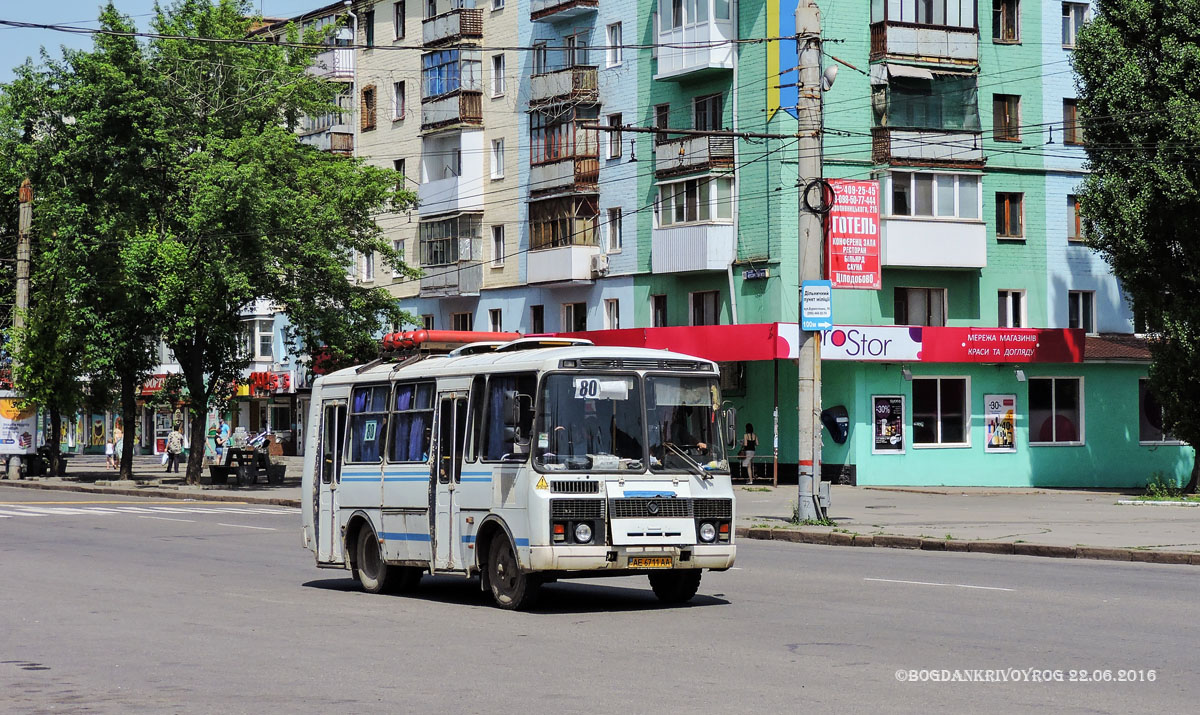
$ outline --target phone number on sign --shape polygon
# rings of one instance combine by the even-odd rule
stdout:
[[[898,682],[973,682],[996,683],[1019,682],[1156,682],[1158,672],[1153,669],[1110,669],[1076,670],[1021,668],[1001,669],[899,669],[894,673]]]

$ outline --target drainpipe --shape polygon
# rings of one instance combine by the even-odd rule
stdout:
[[[734,149],[734,172],[731,196],[737,203],[732,207],[734,242],[734,250],[727,268],[727,276],[730,293],[731,324],[735,325],[739,323],[733,265],[737,258],[737,251],[739,240],[740,183],[738,179],[740,173],[739,144],[736,138],[733,143]],[[732,112],[732,131],[738,131],[738,44],[732,45],[733,65],[731,94]],[[736,37],[740,38],[740,9],[737,0],[732,0],[731,10]]]

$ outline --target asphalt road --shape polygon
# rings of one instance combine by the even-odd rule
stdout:
[[[955,554],[742,541],[737,570],[705,575],[700,594],[688,607],[661,608],[642,578],[562,582],[547,587],[539,611],[512,614],[492,608],[473,583],[450,577],[426,578],[414,596],[372,596],[358,592],[345,572],[317,570],[300,543],[296,509],[157,500],[0,488],[0,709],[6,712],[456,712],[768,712],[817,708],[829,712],[1190,712],[1200,694],[1195,658],[1196,567]],[[1071,682],[1076,670],[1098,679],[1132,677],[1141,682]],[[921,682],[920,678],[957,676],[1011,682]]]

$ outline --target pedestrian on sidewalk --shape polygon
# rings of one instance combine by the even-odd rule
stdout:
[[[166,467],[166,472],[169,473],[173,471],[178,474],[178,465],[182,461],[183,443],[183,436],[180,425],[177,424],[169,435],[166,441],[167,460]]]
[[[119,470],[123,452],[123,440],[124,438],[123,431],[119,423],[114,425],[113,434],[113,468]]]
[[[223,416],[219,418],[219,425],[215,439],[215,446],[216,460],[218,464],[224,464],[223,458],[224,451],[228,444],[230,436],[230,428]]]
[[[751,423],[746,423],[741,452],[743,456],[741,465],[749,484],[753,484],[754,478],[754,470],[753,459],[757,449],[758,439]]]
[[[115,450],[113,438],[110,436],[105,443],[106,469],[114,469],[114,460]]]

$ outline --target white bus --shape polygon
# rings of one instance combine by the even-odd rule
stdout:
[[[558,578],[645,574],[660,601],[684,603],[696,593],[703,569],[726,570],[734,564],[734,507],[716,365],[710,361],[666,351],[592,346],[588,341],[528,338],[504,343],[472,343],[442,355],[373,364],[325,375],[314,383],[303,475],[303,543],[315,554],[317,567],[350,569],[366,592],[411,590],[425,572],[476,575],[501,608],[514,609],[530,606],[541,584]]]

